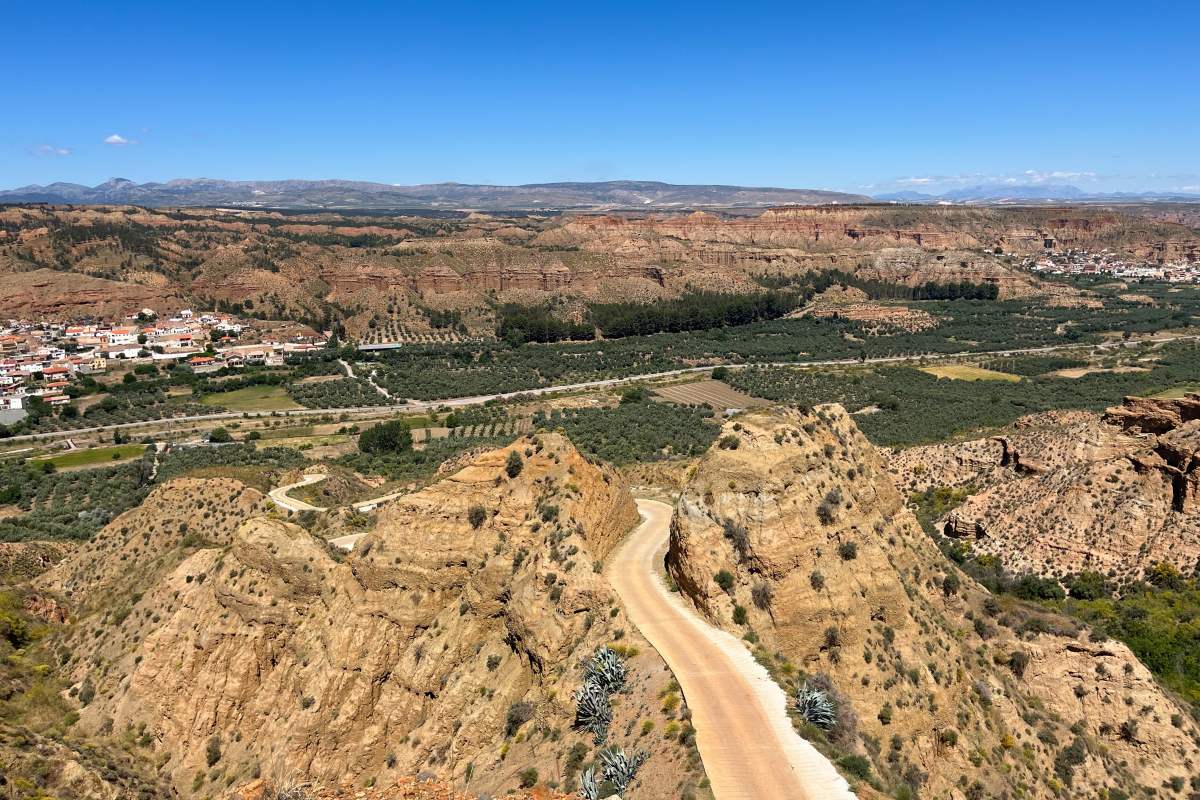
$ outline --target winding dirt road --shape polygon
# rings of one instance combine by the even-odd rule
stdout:
[[[794,731],[786,712],[787,698],[737,638],[708,624],[666,588],[659,574],[668,539],[671,507],[658,501],[638,500],[643,522],[611,557],[605,573],[623,601],[632,621],[669,665],[682,688],[695,726],[698,746],[716,800],[852,800],[855,796],[830,762]]]

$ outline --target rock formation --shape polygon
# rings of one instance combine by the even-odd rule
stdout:
[[[147,580],[105,565],[101,579],[90,582],[83,557],[62,562],[47,581],[68,591],[86,616],[92,593],[116,594],[119,586],[138,588],[119,615],[94,612],[68,644],[76,655],[66,666],[76,683],[95,686],[95,697],[81,712],[80,732],[145,728],[163,758],[161,769],[184,796],[213,796],[214,790],[260,776],[278,785],[388,782],[424,772],[472,792],[497,793],[531,779],[568,786],[596,749],[591,735],[573,731],[574,693],[582,683],[581,665],[602,645],[610,644],[623,654],[630,675],[627,690],[615,697],[609,743],[650,751],[638,796],[665,799],[695,788],[704,775],[694,751],[656,732],[671,723],[659,706],[672,678],[663,663],[631,627],[598,566],[637,519],[636,506],[613,470],[588,463],[561,435],[546,434],[478,455],[451,476],[382,508],[371,531],[344,560],[302,527],[261,511],[255,492],[231,532],[232,513],[188,531],[199,538],[181,559],[142,550],[134,510],[117,519],[98,537],[89,557],[107,565],[140,558]]]
[[[742,636],[779,681],[794,692],[808,680],[836,698],[836,721],[826,733],[810,724],[803,732],[834,755],[861,755],[887,791],[919,789],[922,796],[1011,796],[1015,790],[1028,797],[1093,796],[1195,774],[1200,765],[1196,726],[1123,644],[1092,642],[1068,621],[992,597],[944,559],[907,508],[876,453],[840,406],[823,406],[810,415],[796,411],[750,412],[727,424],[723,440],[702,459],[680,498],[673,522],[667,569],[685,597],[712,621]],[[1026,615],[1044,616],[1037,625],[1020,625]]]
[[[1133,398],[1102,416],[1087,412],[1049,412],[1019,419],[1004,435],[981,440],[912,448],[890,460],[889,466],[902,489],[911,493],[938,487],[969,487],[971,496],[939,522],[947,534],[965,539],[974,552],[994,557],[1010,572],[1059,577],[1085,570],[1100,572],[1116,582],[1138,578],[1156,562],[1169,562],[1188,575],[1200,564],[1200,474],[1196,467],[1200,446],[1200,396],[1168,400]]]

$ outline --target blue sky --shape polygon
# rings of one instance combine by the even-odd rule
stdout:
[[[722,3],[272,3],[152,3],[129,0],[117,3],[8,4],[0,62],[5,78],[0,104],[0,187],[64,180],[92,184],[117,176],[139,181],[192,177],[241,179],[346,178],[405,184],[444,181],[492,183],[622,179],[825,188],[875,193],[900,189],[939,190],[995,181],[1071,183],[1087,190],[1200,189],[1200,11],[1194,3]]]

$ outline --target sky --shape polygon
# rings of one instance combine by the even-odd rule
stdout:
[[[501,184],[628,179],[832,189],[871,194],[907,190],[934,192],[993,182],[1073,184],[1086,191],[1200,190],[1200,4],[1144,2],[769,3],[472,3],[140,2],[12,3],[5,9],[0,102],[0,188],[65,181],[94,185],[116,176],[140,182],[199,177],[250,180],[342,178],[408,185],[446,181]]]

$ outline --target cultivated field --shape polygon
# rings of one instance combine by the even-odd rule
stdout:
[[[283,387],[275,386],[257,385],[231,391],[206,395],[201,401],[202,405],[226,408],[232,411],[269,411],[298,409],[302,407],[290,398]]]
[[[724,382],[711,379],[656,388],[653,394],[667,401],[686,405],[703,404],[715,409],[745,408],[768,405],[768,401],[757,398],[734,389]]]
[[[49,462],[59,469],[68,469],[111,464],[116,461],[123,461],[139,457],[146,451],[146,444],[128,444],[116,446],[77,450],[53,456],[33,458],[29,461],[38,463]]]
[[[944,365],[946,366],[923,367],[920,371],[938,378],[947,378],[955,380],[976,381],[985,380],[998,381],[1017,382],[1021,380],[1020,376],[969,365]]]

